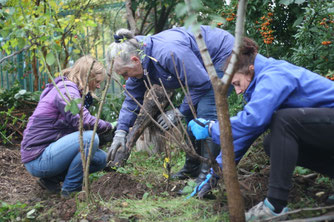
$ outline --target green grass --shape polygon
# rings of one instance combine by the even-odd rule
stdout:
[[[228,221],[228,214],[226,213],[219,214],[212,210],[215,203],[214,200],[209,201],[207,200],[204,201],[193,198],[186,200],[185,197],[170,198],[168,197],[149,197],[142,200],[134,200],[122,199],[113,201],[113,210],[118,212],[118,217],[125,219],[136,219],[140,221]]]

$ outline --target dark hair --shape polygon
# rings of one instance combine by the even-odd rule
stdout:
[[[253,40],[247,37],[244,37],[240,50],[240,52],[237,58],[236,68],[236,72],[244,73],[245,75],[249,74],[249,67],[250,65],[254,65],[254,61],[256,56],[258,52],[258,47],[257,43]],[[226,71],[226,70],[231,58],[231,55],[227,60],[225,64],[224,71]]]

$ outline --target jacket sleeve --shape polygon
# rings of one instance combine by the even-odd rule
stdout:
[[[126,96],[121,108],[119,116],[117,129],[119,130],[123,130],[127,132],[128,132],[130,127],[133,126],[134,123],[137,117],[137,115],[140,110],[140,108],[134,100],[125,92],[125,96]],[[129,78],[126,82],[126,88],[129,93],[139,102],[140,102],[142,105],[144,96],[146,89],[143,79]]]
[[[172,48],[173,52],[164,53],[165,58],[162,65],[169,68],[170,72],[175,74],[177,79],[177,74],[174,67],[176,66],[177,71],[180,78],[184,86],[187,84],[188,88],[189,88],[190,98],[185,96],[184,100],[179,109],[182,114],[187,115],[191,114],[191,112],[188,103],[188,99],[191,99],[193,106],[197,104],[202,96],[206,94],[212,87],[210,81],[208,74],[202,63],[199,59],[190,48],[189,46],[180,45],[166,48]],[[171,54],[173,54],[173,59],[171,55]]]
[[[246,152],[255,139],[267,129],[274,113],[295,89],[296,84],[292,78],[284,77],[278,72],[274,72],[266,75],[261,75],[261,78],[258,78],[256,84],[253,94],[252,94],[249,102],[245,105],[244,109],[235,116],[230,118],[231,123],[235,157],[236,162],[239,162],[242,157]],[[220,144],[220,139],[219,124],[217,121],[212,127],[212,138],[215,143]],[[222,168],[221,152],[216,160]]]
[[[61,96],[57,92],[56,96],[55,101],[56,106],[66,122],[68,124],[74,128],[79,128],[80,115],[78,114],[74,115],[69,111],[65,112],[65,109],[66,103]],[[58,84],[60,90],[63,95],[68,99],[69,99],[67,95],[69,94],[72,100],[73,99],[81,98],[80,94],[77,88],[73,86],[71,85],[73,84],[67,84],[65,89],[64,85],[60,85]],[[83,111],[83,126],[85,130],[93,130],[96,121],[96,117],[92,116],[86,108],[84,106]],[[101,120],[99,120],[97,128],[98,133],[106,131],[112,128],[111,124],[105,121]],[[81,104],[79,104],[79,109],[81,108]]]

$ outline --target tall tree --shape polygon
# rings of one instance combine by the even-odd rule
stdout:
[[[228,106],[227,95],[229,87],[235,71],[235,67],[237,56],[239,53],[244,31],[246,8],[247,0],[240,0],[238,5],[237,22],[235,32],[235,42],[230,63],[222,79],[220,79],[216,73],[202,35],[198,27],[195,32],[196,41],[198,45],[206,68],[210,77],[211,82],[214,88],[218,119],[219,123],[221,148],[223,163],[223,175],[227,193],[228,204],[230,216],[230,221],[235,222],[240,222],[245,221],[244,206],[244,202],[241,193],[236,168],[234,150],[230,118],[228,111]],[[195,13],[192,7],[191,0],[185,0],[188,9],[190,15]],[[196,26],[196,22],[192,25]]]

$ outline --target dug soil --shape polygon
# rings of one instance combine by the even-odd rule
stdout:
[[[36,179],[27,172],[20,160],[20,153],[18,147],[8,147],[0,146],[0,199],[5,202],[11,204],[24,203],[31,207],[35,206],[38,211],[35,216],[36,220],[41,221],[49,221],[70,220],[74,215],[78,209],[79,203],[84,201],[84,194],[68,199],[61,198],[59,194],[49,194],[36,183]],[[156,178],[146,178],[146,181],[135,179],[129,174],[122,174],[111,170],[91,184],[91,189],[94,199],[106,201],[119,198],[134,199],[142,199],[143,195],[148,192],[158,196],[167,191],[172,199],[176,192],[184,185],[185,181],[172,181],[168,187],[165,181],[156,181]],[[252,164],[241,162],[242,168],[239,166],[240,183],[247,210],[266,196],[269,173],[269,167],[266,165],[260,165],[254,171],[254,162],[252,168],[248,168]],[[308,205],[307,200],[312,200],[313,206],[324,206],[325,200],[332,191],[330,187],[315,182],[317,175],[311,174],[308,176],[295,176],[292,190],[289,197],[290,202],[296,204],[303,202]],[[115,221],[124,221],[124,219],[119,219],[116,212],[114,212],[108,208],[100,206],[96,200],[96,206],[90,209],[90,215],[85,218],[89,221],[109,221],[112,219]],[[226,207],[226,201],[217,200],[218,202],[216,211],[219,211]],[[149,187],[146,186],[147,182],[154,185]]]

